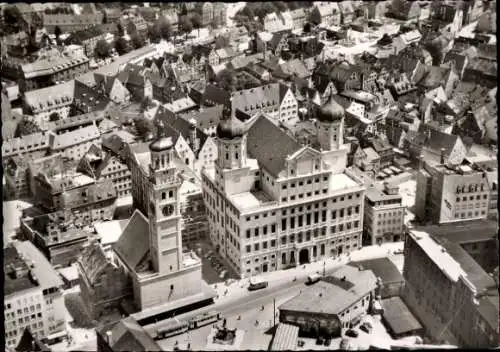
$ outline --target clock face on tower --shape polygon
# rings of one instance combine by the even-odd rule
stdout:
[[[170,204],[163,207],[162,212],[164,216],[168,216],[167,217],[172,215],[174,211],[174,206]]]

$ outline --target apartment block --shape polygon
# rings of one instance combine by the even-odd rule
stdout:
[[[406,208],[402,203],[402,197],[399,193],[399,187],[391,185],[385,181],[383,188],[373,185],[367,187],[365,195],[364,222],[363,245],[371,245],[401,241],[404,236],[404,217]]]
[[[496,207],[491,204],[490,199],[498,196],[497,183],[498,178],[496,168],[484,168],[477,164],[468,164],[464,162],[459,165],[453,166],[442,163],[425,162],[421,159],[419,170],[417,174],[417,186],[415,206],[417,219],[421,221],[429,221],[433,223],[444,223],[458,221],[488,218],[496,213]]]
[[[499,303],[498,288],[494,278],[490,276],[456,243],[449,241],[442,237],[438,238],[427,232],[412,230],[405,237],[405,254],[403,275],[406,281],[403,296],[404,301],[422,323],[428,335],[438,343],[446,343],[465,348],[478,348],[497,347],[500,341],[499,326]]]
[[[14,243],[4,248],[4,316],[5,346],[12,349],[17,346],[26,328],[29,328],[34,338],[46,341],[52,341],[66,336],[66,326],[64,300],[62,292],[63,283],[60,277],[40,251],[36,249],[34,245],[28,241]]]

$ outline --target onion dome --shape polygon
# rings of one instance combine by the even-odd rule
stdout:
[[[150,150],[156,152],[160,152],[168,150],[172,148],[173,146],[172,138],[168,137],[159,137],[149,145]]]
[[[172,138],[168,137],[165,136],[163,129],[164,125],[162,121],[159,121],[157,125],[158,129],[158,135],[156,139],[151,143],[149,147],[151,151],[156,152],[160,152],[168,150],[172,148],[173,147],[173,143]]]
[[[319,109],[317,113],[317,117],[318,121],[323,122],[335,122],[341,120],[344,116],[344,108],[339,104],[335,101],[332,94],[327,102]]]
[[[246,129],[244,123],[237,119],[236,117],[232,116],[231,118],[224,120],[220,121],[217,127],[216,133],[218,138],[225,139],[230,139],[241,138],[246,133]]]

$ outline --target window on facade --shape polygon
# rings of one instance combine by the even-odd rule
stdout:
[[[248,245],[246,247],[246,252],[249,253],[251,252],[251,247],[252,246]]]
[[[287,225],[286,218],[284,219],[282,219],[281,229],[284,231],[285,229],[286,231]]]
[[[271,227],[271,233],[275,233],[276,231],[276,224],[272,224]]]

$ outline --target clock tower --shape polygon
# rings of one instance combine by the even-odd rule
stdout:
[[[182,253],[181,221],[179,191],[182,181],[178,178],[174,161],[174,146],[172,138],[164,136],[162,125],[160,121],[159,130],[157,139],[150,144],[151,157],[151,161],[149,173],[149,201],[148,212],[149,222],[150,254],[153,270],[161,274],[167,274],[179,271],[181,267]]]

